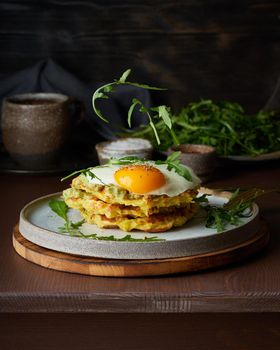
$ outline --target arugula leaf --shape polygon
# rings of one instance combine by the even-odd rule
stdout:
[[[103,90],[104,92],[108,93],[109,92],[113,92],[114,90],[113,86],[112,85],[108,85],[104,87]],[[104,95],[107,96],[104,98],[108,98],[108,95]]]
[[[96,106],[96,100],[100,98],[105,99],[103,98],[108,99],[108,94],[107,96],[104,92],[108,93],[109,92],[113,91],[113,85],[116,85],[116,83],[108,83],[110,84],[106,84],[98,88],[94,93],[92,99],[92,103],[93,109],[96,114],[101,119],[105,122],[108,123],[108,120],[103,116],[101,112]]]
[[[181,153],[180,151],[177,151],[170,154],[165,161],[159,161],[159,160],[154,163],[159,164],[167,164],[167,169],[170,170],[174,169],[176,173],[183,177],[188,181],[192,181],[192,177],[188,169],[181,163],[180,159]]]
[[[127,69],[122,75],[119,80],[120,83],[125,83],[127,78],[130,74],[131,73],[131,69]]]
[[[176,162],[180,161],[181,153],[180,151],[175,151],[177,152],[173,152],[167,157],[166,161],[169,162]]]
[[[68,210],[68,207],[64,201],[60,200],[57,200],[53,199],[49,201],[49,205],[52,210],[53,211],[60,217],[66,221],[68,220],[67,214]]]
[[[125,82],[125,84],[130,85],[132,86],[141,88],[151,90],[164,91],[168,89],[165,88],[161,88],[150,86],[146,84],[142,84],[131,82]]]
[[[71,222],[71,225],[73,229],[78,229],[85,221],[86,220],[82,220],[80,221],[79,221],[75,223]]]
[[[161,142],[159,136],[155,125],[150,114],[147,111],[147,113],[149,120],[150,125],[154,133],[154,135],[156,138],[157,143],[159,146]]]
[[[208,204],[209,202],[207,196],[209,196],[209,194],[204,194],[198,197],[195,197],[193,200],[197,203],[206,203]]]
[[[139,104],[141,105],[141,102],[137,99],[133,99],[133,101],[131,102],[133,102],[128,111],[128,117],[127,121],[130,128],[131,128],[131,121],[133,112],[136,106]]]
[[[170,129],[172,129],[172,122],[170,116],[170,107],[164,106],[166,105],[162,105],[154,108],[152,108],[152,110],[157,111],[160,118],[162,118],[166,126]]]
[[[111,158],[108,163],[108,164],[119,165],[127,165],[132,164],[145,162],[146,160],[144,158],[140,158],[133,156],[124,156],[126,157],[118,158]]]
[[[110,241],[125,242],[123,241],[130,242],[141,242],[139,243],[148,242],[156,242],[165,241],[165,239],[158,238],[157,236],[147,237],[147,236],[143,238],[135,238],[133,237],[129,234],[121,238],[117,238],[112,235],[108,236],[99,236],[96,234],[93,234],[89,235],[84,235],[84,238],[91,239],[99,240],[104,241]]]
[[[67,232],[71,234],[69,235],[73,235],[81,232],[79,230],[79,227],[86,221],[82,220],[80,221],[75,223],[71,222],[68,217],[68,212],[69,208],[66,203],[62,200],[53,199],[48,202],[49,206],[52,210],[54,212],[65,221],[65,222],[64,226],[60,227],[60,232],[64,233]]]
[[[103,184],[105,183],[96,175],[92,172],[92,167],[90,167],[88,168],[75,171],[68,175],[62,178],[61,181],[63,181],[72,177],[78,174],[83,174],[90,177],[91,178],[95,178],[101,182]],[[98,166],[101,167],[105,167],[103,166]]]

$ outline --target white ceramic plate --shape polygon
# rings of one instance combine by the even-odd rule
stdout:
[[[57,198],[62,194],[58,193],[42,197],[31,202],[24,207],[20,214],[20,220],[19,229],[21,233],[25,238],[34,243],[43,247],[62,252],[85,256],[116,259],[151,259],[189,256],[219,250],[242,242],[247,240],[257,232],[259,225],[259,210],[255,203],[253,207],[253,214],[247,218],[241,218],[242,222],[240,226],[228,226],[224,232],[218,233],[213,229],[206,228],[202,216],[201,212],[183,226],[163,233],[154,233],[132,232],[128,233],[134,238],[157,237],[166,241],[148,242],[106,241],[80,237],[72,237],[67,234],[61,234],[58,229],[64,224],[63,220],[59,217],[49,208],[48,203],[52,198]],[[101,229],[96,226],[85,223],[81,228],[82,234],[89,235],[94,233],[100,236],[109,236],[113,235],[117,239],[129,234],[118,229]],[[210,204],[220,205],[226,202],[226,198],[213,195],[209,197]],[[81,220],[79,212],[70,208],[69,215],[73,222]]]

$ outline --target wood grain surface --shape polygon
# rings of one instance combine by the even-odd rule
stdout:
[[[270,242],[265,250],[243,263],[214,270],[186,275],[133,278],[117,278],[86,276],[49,270],[22,259],[14,250],[12,244],[12,230],[19,217],[20,210],[25,204],[38,197],[60,191],[69,185],[56,176],[30,176],[0,175],[1,209],[0,242],[0,312],[87,312],[152,313],[156,312],[165,313],[205,312],[209,313],[226,312],[280,312],[280,237],[279,233],[280,221],[280,194],[274,193],[268,194],[258,200],[262,216],[267,223],[271,237]],[[279,185],[280,172],[279,161],[265,164],[251,165],[247,167],[234,166],[228,169],[219,170],[214,181],[208,183],[207,187],[218,188],[241,187],[257,187],[269,188]]]
[[[229,99],[240,102],[251,111],[263,107],[273,90],[280,72],[280,30],[279,21],[280,5],[279,1],[254,0],[250,1],[198,0],[149,1],[125,0],[92,1],[50,0],[39,1],[33,0],[1,0],[0,5],[0,73],[6,75],[27,67],[47,58],[52,58],[64,67],[82,79],[88,81],[110,81],[129,67],[133,68],[135,80],[169,88],[168,92],[153,95],[155,99],[163,100],[177,110],[189,101],[202,98]]]
[[[24,238],[20,233],[18,225],[15,226],[13,233],[13,245],[17,253],[26,260],[47,268],[60,271],[82,274],[93,276],[114,277],[138,277],[164,275],[205,270],[233,263],[239,262],[258,252],[266,246],[269,240],[269,232],[265,223],[262,221],[260,227],[255,236],[244,242],[235,245],[231,247],[214,252],[186,257],[151,260],[119,260],[85,257],[58,252],[44,248],[33,243]]]
[[[280,332],[280,321],[278,313],[271,313],[235,314],[231,313],[219,314],[207,314],[203,313],[195,314],[126,314],[50,314],[0,314],[0,338],[1,350],[55,350],[59,349],[76,350],[155,350],[236,350],[279,350]]]

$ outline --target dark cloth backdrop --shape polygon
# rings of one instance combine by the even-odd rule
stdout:
[[[127,112],[133,98],[138,98],[147,106],[151,106],[151,101],[149,92],[143,89],[130,86],[120,86],[115,92],[111,94],[111,98],[107,100],[99,99],[98,106],[109,121],[108,125],[97,117],[93,111],[92,104],[92,96],[95,89],[105,83],[94,81],[94,76],[91,83],[85,83],[52,60],[51,59],[39,62],[35,65],[24,70],[17,72],[10,76],[0,77],[0,100],[8,96],[24,93],[43,92],[61,93],[70,96],[75,96],[84,103],[85,109],[85,119],[78,129],[75,138],[80,138],[93,144],[100,139],[113,139],[116,137],[115,133],[127,128]],[[145,123],[146,118],[136,110],[133,119],[133,127]],[[112,76],[112,80],[116,78]]]

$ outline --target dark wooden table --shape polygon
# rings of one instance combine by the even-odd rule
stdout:
[[[268,224],[271,234],[271,241],[264,251],[240,264],[219,269],[195,274],[148,278],[113,278],[91,277],[53,271],[35,265],[24,260],[14,252],[11,241],[12,228],[18,221],[20,209],[29,201],[43,195],[62,190],[68,184],[59,182],[59,176],[36,176],[0,175],[1,206],[0,249],[0,349],[65,349],[177,349],[280,349],[280,194],[272,193],[258,199],[262,215]],[[223,173],[219,172],[215,181],[209,182],[208,187],[272,187],[280,184],[280,167],[278,161],[245,168],[234,167]]]

